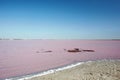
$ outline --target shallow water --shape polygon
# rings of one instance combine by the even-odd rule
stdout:
[[[120,41],[106,40],[0,40],[0,79],[3,79],[11,77],[24,75],[37,72],[47,70],[56,67],[62,66],[68,64],[69,64],[80,61],[96,60],[101,59],[120,59]],[[95,52],[88,52],[70,53],[63,50],[65,49],[74,49],[72,48],[89,49],[95,50]],[[46,53],[42,51],[47,51],[50,50],[53,52],[48,52]],[[39,51],[39,53],[36,52]]]

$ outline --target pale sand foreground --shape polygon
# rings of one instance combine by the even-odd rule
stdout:
[[[36,77],[29,80],[120,80],[120,60],[101,60],[101,61],[85,62],[85,63],[78,66],[74,67],[70,69],[67,69],[62,71],[56,72],[52,74],[44,75],[46,76]]]

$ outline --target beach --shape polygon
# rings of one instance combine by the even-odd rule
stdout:
[[[45,39],[47,40],[0,40],[0,80],[8,79],[12,79],[15,80],[19,79],[23,77],[30,77],[37,74],[41,73],[48,70],[56,69],[60,67],[60,68],[67,65],[73,64],[79,62],[93,61],[97,60],[108,59],[120,59],[120,51],[119,53],[120,45],[120,41],[118,40],[55,40],[53,39],[49,40]],[[17,79],[16,78],[17,76]],[[14,78],[16,79],[13,79]]]
[[[55,72],[51,74],[43,75],[45,76],[35,77],[31,79],[27,79],[30,80],[120,80],[120,60],[99,60],[97,61],[91,61],[85,62],[75,67],[68,69],[60,71]]]

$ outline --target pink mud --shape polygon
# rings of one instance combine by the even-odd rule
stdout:
[[[102,59],[120,59],[120,41],[108,40],[0,40],[0,79],[3,79],[15,76],[19,76],[37,72],[47,70],[51,68],[53,68],[76,62],[81,61],[95,60]],[[65,49],[75,49],[73,48],[87,49],[91,49],[96,51],[94,52],[86,52],[70,53],[63,50]],[[46,51],[44,50],[48,51],[49,50],[53,52],[47,52],[45,53],[40,51]],[[39,51],[39,53],[36,52]]]

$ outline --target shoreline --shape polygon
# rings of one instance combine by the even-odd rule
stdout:
[[[29,74],[27,75],[21,76],[10,78],[4,79],[7,80],[29,80],[33,78],[44,76],[55,73],[61,71],[62,71],[76,67],[83,64],[95,62],[108,61],[120,61],[120,59],[100,59],[98,60],[85,61],[81,62],[83,61],[79,62],[78,62],[66,65],[55,68],[50,69],[43,71],[38,72]]]
[[[120,60],[97,60],[95,61],[91,61],[85,62],[85,63],[72,68],[56,72],[57,73],[45,75],[43,76],[37,77],[30,79],[27,80],[61,80],[59,79],[64,80],[120,80]]]

